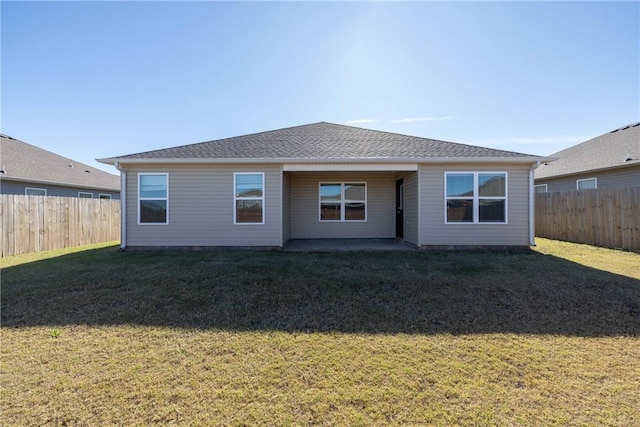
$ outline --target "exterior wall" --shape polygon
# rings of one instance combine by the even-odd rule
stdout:
[[[420,245],[425,246],[529,246],[529,165],[520,165],[452,164],[430,165],[422,164],[419,169],[420,207]],[[478,172],[482,171],[507,172],[507,224],[445,224],[445,173],[453,171]]]
[[[577,186],[576,182],[578,179],[597,178],[597,188],[629,187],[634,186],[640,186],[640,165],[636,165],[614,170],[589,172],[580,174],[556,178],[536,179],[535,184],[548,184],[547,192],[571,190],[576,190]]]
[[[283,182],[282,195],[282,238],[283,246],[291,237],[291,177],[290,173],[284,172],[282,178]]]
[[[6,194],[25,195],[25,188],[30,188],[47,189],[47,196],[70,197],[78,197],[78,192],[92,193],[93,198],[99,198],[99,194],[110,194],[112,199],[119,199],[120,197],[119,191],[87,189],[80,188],[36,183],[28,183],[17,181],[8,180],[2,177],[0,185],[0,194]]]
[[[126,198],[127,246],[271,246],[276,247],[282,244],[282,219],[281,170],[280,165],[127,165]],[[264,172],[265,178],[264,224],[248,224],[234,225],[234,172]],[[138,172],[161,172],[168,173],[169,190],[168,211],[168,224],[138,224]]]
[[[404,197],[403,206],[403,218],[404,222],[403,227],[404,240],[413,244],[418,245],[418,176],[418,172],[407,172],[396,175],[396,180],[403,178]]]
[[[404,186],[404,237],[406,241],[423,246],[529,246],[529,165],[452,164],[421,164],[418,172],[283,172],[280,165],[127,165],[126,186],[127,198],[126,211],[127,231],[126,246],[264,246],[275,247],[283,245],[289,239],[342,238],[395,238],[396,180],[402,178]],[[477,172],[482,171],[507,172],[507,224],[445,224],[445,173],[453,171]],[[319,182],[367,182],[367,222],[319,222]],[[265,172],[265,224],[233,225],[234,192],[233,185],[233,172]],[[169,174],[168,225],[138,224],[138,172],[164,172]]]
[[[291,239],[340,238],[395,238],[395,173],[391,172],[291,172]],[[319,182],[349,182],[367,182],[367,222],[319,222]]]

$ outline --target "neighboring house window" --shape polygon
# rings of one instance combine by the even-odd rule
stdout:
[[[25,187],[25,195],[41,196],[45,196],[47,195],[47,191],[46,189]]]
[[[507,172],[445,172],[445,190],[446,204],[445,223],[507,223]]]
[[[100,193],[99,195],[99,199],[110,199],[113,197],[109,194],[104,194]]]
[[[580,179],[576,181],[577,189],[578,190],[597,189],[597,178],[589,178],[587,179]]]
[[[81,198],[93,198],[93,194],[92,193],[84,192],[78,192],[78,197]]]
[[[138,196],[139,200],[138,221],[139,224],[168,224],[168,173],[138,173]]]
[[[264,224],[264,173],[260,172],[242,173],[238,172],[234,174],[234,224]]]
[[[548,192],[548,185],[546,184],[538,184],[540,185],[535,185],[535,192],[538,193],[544,193]]]
[[[366,221],[366,183],[345,183],[319,183],[319,217],[320,221]]]

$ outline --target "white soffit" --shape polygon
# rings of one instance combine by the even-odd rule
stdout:
[[[283,171],[418,171],[418,163],[288,163],[283,165]]]

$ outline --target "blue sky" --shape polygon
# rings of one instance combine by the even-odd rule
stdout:
[[[640,2],[72,2],[2,2],[1,129],[6,134],[73,159],[114,172],[114,167],[96,164],[95,159],[322,121],[326,121],[541,155],[546,155],[640,119]]]

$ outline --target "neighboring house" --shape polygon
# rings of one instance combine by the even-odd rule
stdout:
[[[40,195],[78,197],[119,199],[120,195],[119,177],[101,170],[72,160],[5,135],[0,135],[0,194]]]
[[[535,172],[536,192],[547,192],[567,190],[576,190],[617,187],[640,186],[640,121],[618,129],[553,154],[549,156],[558,160],[550,163],[543,163]]]
[[[401,238],[420,247],[491,246],[527,246],[533,243],[533,169],[540,162],[548,159],[531,155],[322,122],[254,134],[98,160],[116,166],[121,172],[123,194],[122,247],[243,247],[248,246],[281,247],[291,239],[382,238]]]

